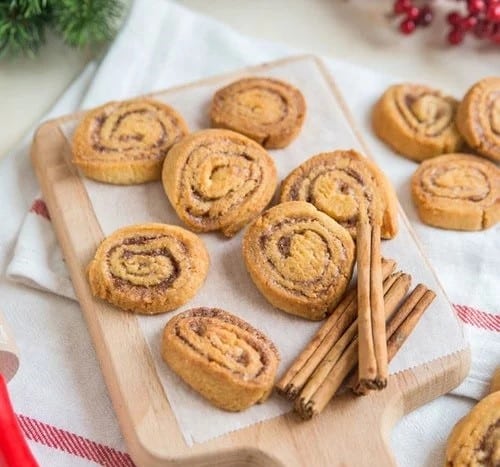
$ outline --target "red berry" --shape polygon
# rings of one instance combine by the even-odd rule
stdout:
[[[460,44],[463,40],[464,36],[463,32],[459,29],[454,28],[450,31],[448,35],[448,42],[452,45],[456,45]]]
[[[479,39],[483,39],[490,36],[491,35],[492,27],[493,25],[486,20],[479,20],[474,28],[473,32],[475,36]]]
[[[486,22],[482,20],[479,20],[475,27],[474,26],[473,32],[476,37],[480,39],[485,37],[486,35]]]
[[[495,22],[500,22],[500,2],[496,2],[496,3],[491,2],[488,8],[487,13],[487,18],[492,21]]]
[[[478,21],[477,17],[473,16],[469,16],[461,20],[460,25],[461,28],[465,31],[466,31],[470,30],[474,28],[478,22]]]
[[[484,10],[486,5],[484,0],[468,0],[468,8],[471,14],[472,13],[479,13]]]
[[[400,30],[402,33],[407,35],[412,33],[415,29],[416,28],[416,24],[413,20],[409,19],[406,19],[400,23]]]
[[[414,20],[416,20],[420,15],[420,9],[416,7],[411,7],[407,12],[407,19]]]
[[[394,4],[394,13],[398,15],[407,12],[412,6],[412,0],[397,0]]]
[[[425,6],[421,9],[419,17],[417,21],[417,24],[423,26],[427,26],[432,23],[433,17],[433,13],[432,9],[428,6]]]
[[[462,18],[458,12],[452,12],[447,15],[447,21],[450,25],[454,26],[458,25],[461,22]]]

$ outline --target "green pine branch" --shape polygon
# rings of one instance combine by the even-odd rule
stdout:
[[[10,1],[0,1],[0,55],[7,53],[15,55],[22,54],[33,56],[38,50],[45,40],[45,27],[50,18],[48,5],[46,0],[12,0]]]
[[[119,0],[52,0],[53,8],[53,18],[56,29],[62,36],[65,42],[71,46],[78,47],[103,43],[111,39],[114,35],[116,31],[116,26],[122,13],[123,6]]]
[[[68,45],[79,48],[96,46],[110,40],[114,35],[123,12],[123,5],[121,0],[0,0],[0,55],[35,55],[45,41],[45,32],[47,28],[53,29]]]

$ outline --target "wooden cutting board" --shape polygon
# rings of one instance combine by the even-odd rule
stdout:
[[[318,418],[305,422],[291,413],[221,436],[210,441],[189,446],[185,442],[156,371],[152,355],[135,315],[119,312],[113,307],[92,297],[85,275],[85,268],[104,236],[82,179],[70,162],[71,148],[59,125],[77,118],[82,114],[75,114],[43,124],[37,131],[32,148],[32,160],[75,288],[130,455],[139,466],[191,465],[196,466],[220,465],[259,466],[269,465],[278,466],[395,465],[388,444],[390,429],[403,415],[456,387],[465,377],[469,370],[470,354],[467,348],[391,376],[386,390],[357,399],[348,394],[335,398]],[[313,60],[324,75],[330,89],[346,114],[352,129],[368,154],[342,100],[338,90],[319,60],[312,57],[300,57],[267,64],[188,85],[193,90],[205,83],[222,83],[242,76],[265,72],[292,60]],[[185,86],[162,92],[163,96],[186,90]],[[403,214],[402,222],[409,223]],[[428,264],[422,255],[422,263]]]

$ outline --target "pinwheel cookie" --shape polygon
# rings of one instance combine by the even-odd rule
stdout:
[[[381,222],[381,238],[393,238],[396,234],[398,229],[397,214],[397,200],[394,190],[385,176],[375,164],[354,150],[339,150],[326,153],[322,153],[310,158],[289,174],[282,184],[280,202],[291,201],[306,201],[311,203],[317,208],[327,214],[348,230],[352,236],[356,237],[356,227],[360,210],[367,211],[371,220]]]
[[[500,77],[490,77],[482,80],[475,84],[468,92],[460,104],[458,109],[456,122],[459,130],[469,145],[481,154],[495,161],[500,161]]]
[[[455,426],[447,442],[445,467],[498,467],[500,463],[500,391],[492,393],[483,399],[463,418]]]
[[[351,278],[354,264],[354,243],[348,231],[328,216],[315,208],[312,204],[300,201],[293,201],[280,204],[266,211],[250,225],[244,236],[243,245],[243,253],[246,266],[255,285],[271,304],[284,311],[313,320],[322,320],[341,298]]]
[[[302,126],[306,112],[306,104],[303,96],[300,91],[288,83],[275,79],[255,77],[239,80],[217,91],[211,105],[210,114],[213,126],[230,129],[243,134],[256,141],[266,148],[282,148],[288,145],[298,134]]]
[[[214,308],[195,308],[177,315],[168,322],[164,330],[162,342],[162,357],[172,370],[176,373],[190,386],[217,407],[230,411],[241,411],[256,403],[260,403],[267,399],[272,390],[280,356],[273,343],[259,331],[243,320],[225,311]]]
[[[194,296],[205,280],[209,265],[209,256],[201,239],[194,234],[180,227],[156,223],[125,227],[116,231],[102,242],[88,268],[88,276],[92,294],[122,309],[144,314],[154,314],[170,311],[184,304]]]
[[[174,146],[170,151],[165,161],[162,176],[164,189],[173,207],[182,221],[196,232],[205,232],[219,230],[226,236],[231,237],[266,207],[275,192],[277,184],[277,174],[274,162],[265,149],[255,142],[240,134],[227,130],[211,129],[193,133]]]
[[[463,146],[463,140],[458,131],[455,122],[458,101],[452,97],[446,96],[434,89],[425,86],[413,84],[400,84],[389,87],[376,104],[372,114],[372,122],[373,128],[378,137],[400,154],[408,158],[419,161],[445,153],[455,152]]]
[[[413,199],[422,221],[430,225],[447,229],[462,230],[481,230],[490,227],[500,220],[500,169],[490,162],[479,157],[465,154],[447,154],[429,160],[422,163],[413,176],[411,186]]]
[[[103,182],[115,184],[136,184],[160,179],[163,161],[171,146],[187,134],[188,128],[182,117],[171,106],[149,99],[138,99],[121,102],[110,102],[87,113],[77,128],[73,140],[73,161],[87,177]]]

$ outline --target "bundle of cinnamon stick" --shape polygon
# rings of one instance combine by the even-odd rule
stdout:
[[[303,418],[308,419],[320,413],[345,382],[358,394],[365,394],[370,391],[383,389],[387,385],[388,365],[415,327],[419,319],[435,297],[435,293],[419,283],[407,297],[411,282],[411,275],[396,270],[396,261],[382,259],[380,251],[380,224],[371,225],[363,218],[358,224],[357,237],[357,262],[358,274],[357,283],[347,292],[320,329],[276,385],[278,391],[294,402],[294,408]]]

